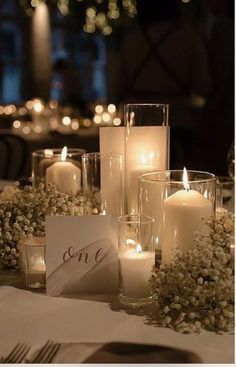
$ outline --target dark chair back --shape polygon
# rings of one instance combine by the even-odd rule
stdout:
[[[9,132],[1,131],[0,129],[0,178],[8,180],[16,180],[24,176],[25,169],[27,161],[28,155],[28,145],[26,141],[23,137],[13,134]]]

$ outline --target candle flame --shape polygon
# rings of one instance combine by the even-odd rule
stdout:
[[[126,238],[126,244],[127,246],[131,246],[134,247],[135,245],[135,241],[132,239],[128,238],[127,240]]]
[[[141,253],[142,253],[142,246],[139,244],[137,244],[136,248],[136,252]]]
[[[53,151],[50,149],[45,149],[44,152],[44,156],[48,158],[53,157]]]
[[[189,190],[190,188],[188,181],[188,176],[186,168],[184,166],[183,173],[183,185],[185,190]]]
[[[67,153],[67,148],[68,147],[64,146],[61,153],[61,161],[66,161]]]

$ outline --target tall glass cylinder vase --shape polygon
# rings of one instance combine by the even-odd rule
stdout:
[[[205,222],[215,215],[215,176],[210,173],[198,171],[166,170],[168,171],[160,171],[144,174],[140,177],[139,198],[140,213],[153,216],[155,218],[154,231],[156,250],[156,261],[161,262],[165,264],[170,262],[174,247],[177,247],[184,252],[193,246],[194,233],[198,231],[208,236],[210,228]]]
[[[125,142],[125,186],[127,213],[132,214],[138,214],[138,185],[140,175],[147,172],[158,170],[164,170],[168,169],[169,163],[169,131],[168,120],[169,106],[166,104],[126,104],[125,109],[126,139]]]
[[[122,155],[117,153],[87,153],[82,156],[83,170],[83,190],[87,200],[87,209],[90,211],[86,214],[109,214],[116,217],[123,214],[124,191],[123,186],[123,162]],[[93,207],[89,207],[89,202],[90,204]]]

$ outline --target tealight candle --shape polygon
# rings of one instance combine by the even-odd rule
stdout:
[[[212,214],[212,202],[195,190],[191,190],[188,184],[186,168],[184,170],[183,181],[184,189],[176,192],[164,200],[163,211],[163,222],[162,245],[162,263],[167,264],[171,261],[171,250],[176,246],[184,252],[193,247],[193,238],[194,232],[198,231],[205,235],[209,234],[209,228],[204,221],[204,218],[209,218]]]
[[[44,257],[36,257],[31,260],[31,266],[32,272],[44,272],[45,274],[46,270],[46,266],[45,262]]]
[[[19,249],[21,268],[23,272],[25,277],[26,285],[31,288],[45,288],[46,280],[46,275],[45,252],[45,237],[26,237],[20,241]]]
[[[47,168],[46,173],[46,186],[50,183],[56,184],[59,190],[63,192],[70,193],[75,193],[81,189],[81,169],[72,162],[66,160],[67,154],[67,147],[64,147],[61,154],[61,160],[54,163]]]

